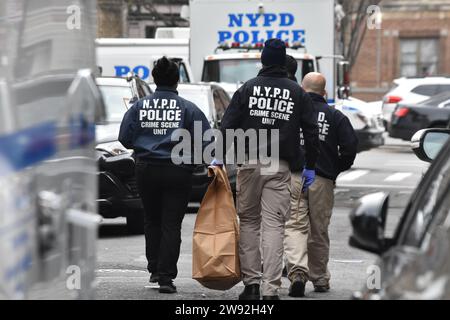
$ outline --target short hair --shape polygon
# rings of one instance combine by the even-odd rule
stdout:
[[[152,74],[154,81],[157,86],[167,86],[171,87],[176,85],[179,81],[180,76],[179,69],[178,65],[173,61],[164,56],[157,60],[153,69]]]
[[[286,63],[285,65],[289,76],[291,76],[295,77],[296,74],[298,69],[298,63],[296,59],[290,55],[286,55]]]

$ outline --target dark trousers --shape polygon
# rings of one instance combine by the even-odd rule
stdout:
[[[176,278],[177,274],[177,262],[180,254],[181,236],[181,229],[182,223],[187,207],[190,196],[192,185],[192,172],[184,168],[170,164],[165,165],[146,163],[138,163],[136,166],[136,173],[138,186],[145,212],[145,227],[146,255],[148,263],[148,269],[150,273],[158,274],[160,279],[159,283],[166,283]]]

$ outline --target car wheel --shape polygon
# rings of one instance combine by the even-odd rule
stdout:
[[[129,234],[137,235],[138,234],[144,234],[144,211],[142,210],[138,210],[131,212],[127,217],[127,229]]]

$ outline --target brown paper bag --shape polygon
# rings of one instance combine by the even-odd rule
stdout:
[[[227,290],[231,288],[240,281],[240,271],[238,247],[239,233],[237,216],[229,181],[225,170],[219,167],[209,167],[208,174],[214,177],[204,197],[197,215],[194,229],[193,240],[193,278],[209,289],[220,290]]]

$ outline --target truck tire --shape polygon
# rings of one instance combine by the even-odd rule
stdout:
[[[127,217],[127,229],[129,234],[136,235],[144,234],[144,214],[143,210],[138,210],[130,213]]]

